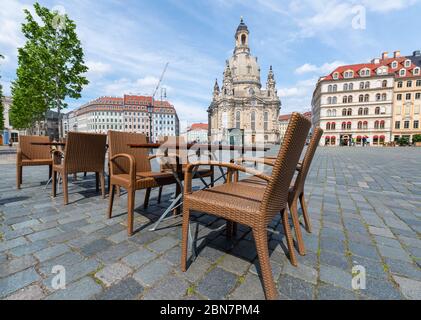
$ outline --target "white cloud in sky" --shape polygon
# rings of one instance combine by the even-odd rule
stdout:
[[[99,61],[93,61],[91,60],[86,62],[86,66],[89,68],[88,73],[88,74],[92,75],[96,75],[101,76],[111,71],[112,70],[112,66],[109,64],[104,63]]]
[[[307,73],[316,73],[320,74],[320,76],[326,75],[332,72],[337,67],[346,64],[342,61],[334,61],[330,63],[324,63],[323,65],[319,66],[313,65],[315,64],[306,63],[297,68],[295,71],[296,74],[301,75]]]

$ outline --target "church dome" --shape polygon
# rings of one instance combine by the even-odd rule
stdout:
[[[241,21],[237,29],[237,32],[235,33],[239,33],[243,31],[244,31],[248,32],[248,28],[246,24],[244,22],[243,18],[241,18]]]
[[[247,53],[239,53],[232,56],[229,60],[229,64],[231,71],[234,85],[237,84],[253,84],[261,88],[260,75],[260,67],[257,61],[257,58]]]

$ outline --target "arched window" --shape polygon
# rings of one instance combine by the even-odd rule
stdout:
[[[255,111],[252,111],[251,114],[251,130],[254,131],[256,130],[256,115]]]
[[[244,45],[246,44],[246,36],[244,33],[241,38],[241,42],[243,46]]]
[[[332,85],[329,85],[328,88],[328,92],[332,92],[333,90],[333,89]]]
[[[363,129],[367,129],[368,127],[368,123],[369,122],[365,121],[363,123]]]
[[[347,110],[345,107],[342,111],[342,116],[346,116],[347,114]]]
[[[376,134],[373,138],[373,143],[374,145],[378,145],[379,139],[379,138]]]
[[[332,104],[332,98],[330,97],[329,96],[327,102],[328,100],[328,104]]]
[[[330,145],[330,137],[327,136],[325,139],[325,145],[328,146]]]
[[[350,94],[350,96],[348,96],[348,103],[352,103],[353,102],[353,98]]]
[[[337,104],[337,97],[333,97],[332,102],[333,104]]]
[[[387,80],[383,80],[382,85],[383,88],[386,88],[387,86]]]
[[[332,146],[336,145],[336,137],[334,136],[331,137],[331,143],[330,141],[331,145],[334,145]]]
[[[242,112],[238,111],[236,113],[236,129],[240,129],[241,127],[241,113]]]
[[[383,120],[381,121],[380,122],[380,129],[384,129],[385,127],[385,121]]]
[[[357,136],[356,140],[356,144],[360,145],[362,141],[362,137],[361,136]]]
[[[379,122],[377,119],[374,123],[374,129],[379,129]]]
[[[364,97],[364,102],[369,102],[369,94],[366,94]]]
[[[327,111],[327,116],[330,117],[332,116],[331,110],[329,108]]]
[[[348,116],[351,116],[352,114],[352,109],[350,108],[348,108],[347,113]]]
[[[326,130],[330,130],[331,128],[331,124],[329,121],[326,125]]]
[[[343,98],[343,103],[347,103],[348,102],[348,98],[349,97],[345,96]]]
[[[348,85],[349,84],[345,83],[343,89],[345,91],[349,90],[348,89]]]
[[[333,122],[331,124],[331,130],[335,130],[336,128],[336,124],[337,123]]]
[[[384,144],[385,142],[385,136],[383,135],[380,136],[380,142],[379,140],[380,144]]]
[[[387,95],[388,94],[384,93],[382,95],[382,101],[386,101],[387,99]]]
[[[335,117],[336,117],[336,109],[333,109],[332,112],[332,116]]]
[[[349,122],[347,124],[347,129],[350,130],[352,126],[352,124],[353,123]]]
[[[380,101],[381,99],[381,94],[379,93],[377,94],[376,95],[376,101]]]
[[[364,100],[364,96],[363,95],[359,95],[359,102],[363,102]]]
[[[364,84],[365,86],[364,82],[361,82],[360,85],[360,89],[364,89]]]
[[[353,83],[350,83],[349,85],[349,89],[350,91],[353,90]]]
[[[264,130],[267,131],[269,130],[269,114],[266,110],[266,112],[264,112]]]
[[[358,115],[363,115],[363,108],[359,108],[358,111]]]
[[[333,87],[333,92],[337,92],[337,86],[336,83]]]
[[[358,124],[358,129],[362,129],[362,121],[359,121]]]
[[[369,89],[370,87],[370,83],[368,80],[365,84],[365,89]]]
[[[342,122],[341,128],[343,129],[341,130],[346,130],[347,123],[346,122]]]
[[[375,110],[375,114],[378,115],[380,114],[380,107],[376,107]]]
[[[365,108],[364,109],[364,115],[368,115],[369,113],[369,108],[367,107]]]

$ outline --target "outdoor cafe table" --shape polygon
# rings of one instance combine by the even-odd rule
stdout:
[[[219,151],[219,152],[226,151],[238,151],[241,157],[247,152],[264,152],[271,149],[267,147],[247,146],[224,145],[216,144],[199,144],[191,143],[187,144],[179,143],[163,142],[165,143],[152,143],[132,144],[128,144],[129,147],[134,148],[154,149],[165,148],[164,153],[166,153],[170,150],[176,150],[185,149],[189,150],[193,149],[196,151],[196,155],[200,158],[200,153],[208,151],[212,155],[214,156],[214,152]],[[183,186],[182,182],[183,178],[182,164],[177,156],[176,158],[176,166],[171,166],[171,169],[177,183],[176,188],[175,198],[170,205],[150,230],[151,231],[155,231],[159,225],[168,215],[173,209],[175,213],[180,213],[180,207],[183,203],[182,199],[183,195]],[[226,181],[226,174],[223,169],[219,167],[221,175],[215,182],[222,178]],[[205,185],[205,189],[210,186],[199,176]],[[193,176],[196,174],[197,168],[193,172]],[[230,161],[232,161],[236,158],[231,157]]]

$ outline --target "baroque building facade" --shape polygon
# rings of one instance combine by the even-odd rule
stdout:
[[[235,35],[235,47],[232,58],[227,60],[221,89],[216,79],[213,94],[213,99],[208,110],[209,134],[211,142],[216,143],[239,144],[252,144],[275,143],[279,141],[279,128],[278,121],[281,103],[277,93],[275,77],[271,66],[268,75],[266,88],[262,89],[258,59],[250,54],[249,39],[249,30],[242,18]]]

